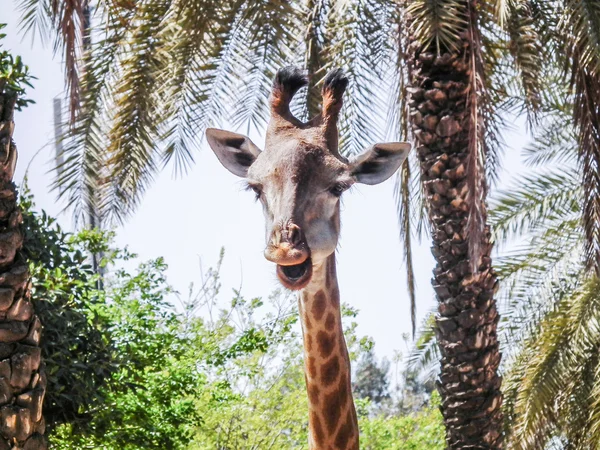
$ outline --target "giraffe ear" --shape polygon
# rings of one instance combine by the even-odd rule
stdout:
[[[370,185],[374,185],[382,182],[389,178],[401,165],[407,157],[411,147],[408,143],[393,142],[395,143],[380,143],[372,146],[354,160],[350,162],[351,174],[357,182]]]
[[[247,137],[243,135],[223,130],[208,128],[206,132],[207,141],[221,163],[226,168],[235,175],[242,177],[246,177],[249,168],[262,151]]]

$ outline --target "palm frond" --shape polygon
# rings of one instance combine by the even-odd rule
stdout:
[[[51,36],[51,30],[53,26],[53,19],[52,6],[50,0],[21,0],[18,5],[18,10],[20,13],[20,32],[31,35],[33,40],[37,37],[43,42]]]
[[[395,188],[395,195],[397,199],[399,222],[400,234],[404,247],[404,256],[406,268],[408,290],[410,302],[410,308],[412,331],[412,337],[415,338],[416,330],[416,295],[415,278],[412,254],[412,239],[413,233],[411,224],[412,220],[412,215],[411,211],[414,204],[411,191],[411,170],[410,161],[407,159],[404,163],[398,176]]]
[[[598,313],[600,304],[600,282],[594,276],[579,290],[566,294],[554,311],[550,312],[540,325],[538,333],[530,338],[526,346],[529,359],[520,358],[521,365],[515,366],[515,372],[521,376],[507,377],[510,393],[516,389],[514,400],[514,414],[511,419],[515,421],[510,449],[542,449],[553,435],[552,429],[559,426],[570,442],[576,449],[595,448],[595,443],[591,448],[586,428],[582,424],[589,423],[586,410],[592,401],[590,395],[595,380],[593,376],[598,364],[598,356],[590,358],[600,343],[600,325]]]
[[[518,76],[518,104],[526,108],[529,125],[533,125],[539,119],[545,93],[549,91],[549,81],[548,70],[555,70],[557,66],[556,57],[556,2],[532,0],[495,0],[494,16],[496,20],[506,37],[506,49],[502,48],[502,52],[507,49],[512,60],[502,69],[505,82],[510,84],[515,78],[515,71]]]
[[[543,88],[543,68],[548,59],[548,55],[544,50],[536,28],[538,24],[535,20],[531,6],[528,0],[515,0],[509,2],[509,14],[505,19],[509,40],[509,48],[514,58],[514,64],[519,72],[521,85],[524,93],[524,102],[528,112],[528,119],[531,124],[535,122],[537,113],[540,108],[541,101],[540,94]]]
[[[317,91],[317,86],[324,75],[324,70],[327,66],[326,61],[327,56],[323,51],[329,45],[328,38],[326,31],[327,18],[329,14],[329,4],[324,0],[307,0],[307,9],[309,14],[305,36],[305,50],[304,65],[310,75],[306,93],[302,107],[303,111],[300,116],[304,119],[308,119],[317,115],[320,111],[320,97]]]
[[[579,71],[575,74],[576,82],[576,96],[575,119],[579,129],[579,144],[585,203],[583,207],[583,216],[584,228],[587,240],[585,253],[588,267],[593,269],[600,274],[600,113],[597,108],[600,103],[600,76],[596,80]],[[598,98],[589,98],[593,96]]]
[[[501,318],[499,335],[504,354],[510,359],[511,355],[517,354],[522,350],[527,339],[536,333],[543,318],[559,304],[563,297],[565,292],[572,292],[579,288],[584,275],[580,261],[580,247],[573,252],[567,252],[562,259],[550,260],[548,270],[543,270],[540,261],[535,260],[527,270],[522,267],[510,280],[502,280],[499,298]],[[505,366],[511,366],[508,361]]]
[[[511,13],[511,9],[515,6],[514,5],[515,0],[492,0],[492,5],[495,16],[500,26],[504,28],[507,24]]]
[[[80,109],[82,111],[68,129],[68,134],[63,137],[63,163],[53,184],[53,188],[59,192],[59,198],[67,198],[67,207],[72,209],[75,223],[79,223],[89,211],[99,211],[106,186],[107,172],[106,152],[107,142],[106,136],[107,130],[105,124],[110,121],[106,113],[109,108],[110,89],[118,59],[122,50],[122,42],[126,36],[127,26],[134,14],[131,9],[111,8],[106,10],[103,18],[105,35],[92,46],[84,61],[85,68],[82,80],[82,95]],[[97,56],[92,58],[92,53]]]
[[[224,108],[223,105],[232,105],[236,102],[238,85],[242,82],[240,73],[244,68],[239,63],[237,53],[243,42],[244,31],[241,25],[244,18],[244,11],[234,5],[229,9],[224,8],[221,12],[222,17],[214,36],[212,36],[213,44],[212,50],[207,51],[205,64],[200,73],[195,73],[189,78],[190,86],[186,93],[189,110],[184,113],[189,115],[189,126],[194,129],[202,129],[207,125],[219,123],[233,113],[230,108]],[[177,123],[184,124],[181,120],[181,112],[178,112]],[[173,85],[173,90],[178,88]]]
[[[532,167],[538,167],[548,163],[552,163],[569,167],[576,167],[578,151],[577,133],[570,113],[562,113],[554,115],[550,118],[543,120],[541,124],[537,127],[534,139],[531,143],[524,147],[523,152],[525,163]]]
[[[65,76],[66,88],[70,103],[70,112],[71,124],[75,121],[79,106],[81,93],[80,80],[81,65],[84,52],[84,41],[90,30],[90,7],[89,0],[22,0],[20,4],[21,18],[21,31],[32,35],[32,37],[38,36],[43,40],[54,36],[54,49],[55,53],[63,52],[63,62],[65,69]]]
[[[599,127],[600,121],[600,114],[596,111],[598,103],[593,104],[590,98],[591,92],[600,92],[600,80],[593,80],[589,77],[583,75],[577,88],[577,96],[580,104],[576,109],[576,120],[580,131],[579,142],[584,193],[583,221],[587,240],[586,247],[586,257],[589,267],[600,273],[600,131]]]
[[[340,123],[340,149],[343,154],[350,155],[358,154],[374,142],[380,141],[384,136],[380,125],[384,119],[383,115],[391,99],[386,95],[388,91],[390,62],[394,61],[394,42],[390,37],[395,29],[393,18],[398,6],[390,1],[361,0],[361,1],[343,3],[343,6],[332,7],[329,15],[326,32],[328,45],[323,49],[329,69],[335,67],[343,67],[350,81],[344,101],[344,106]]]
[[[174,160],[174,171],[176,175],[184,173],[194,161],[194,152],[199,149],[201,140],[198,131],[211,124],[213,111],[211,101],[215,94],[215,83],[218,79],[220,65],[224,63],[224,50],[232,27],[235,23],[236,12],[227,5],[219,5],[203,0],[173,2],[163,21],[165,25],[160,31],[158,37],[159,56],[158,73],[159,96],[162,110],[162,139],[165,143],[162,153],[162,165],[165,166]]]
[[[237,40],[231,43],[239,69],[237,76],[236,97],[231,118],[232,123],[237,126],[246,125],[248,133],[251,128],[259,130],[266,125],[268,118],[267,102],[273,77],[279,68],[288,65],[297,41],[301,35],[299,21],[300,8],[295,2],[257,0],[240,4],[240,11],[239,35]]]
[[[106,144],[102,127],[102,117],[93,113],[86,117],[81,115],[81,120],[76,121],[73,129],[78,135],[64,139],[63,161],[57,168],[58,175],[52,186],[59,191],[59,198],[64,197],[67,201],[66,208],[72,208],[75,224],[84,223],[86,217],[91,211],[96,212],[100,210],[100,200],[103,196],[106,163],[104,159],[105,155],[104,150]],[[85,98],[83,103],[88,104]]]
[[[408,78],[409,74],[406,68],[407,61],[406,60],[408,38],[407,34],[406,7],[406,2],[396,7],[396,10],[391,12],[390,19],[396,37],[391,43],[391,51],[393,52],[394,64],[392,75],[391,88],[392,95],[389,103],[386,122],[388,134],[399,140],[407,140],[411,137],[409,136],[408,103],[408,94],[407,89],[409,82]]]
[[[581,231],[577,218],[556,223],[551,227],[543,229],[526,245],[496,259],[495,267],[498,273],[501,289],[498,296],[498,301],[501,306],[504,333],[508,335],[507,343],[517,342],[520,336],[536,326],[538,318],[555,305],[553,290],[565,279],[577,279],[581,266]]]
[[[489,145],[493,140],[494,134],[490,134],[489,126],[493,115],[491,102],[487,89],[485,63],[483,58],[482,41],[479,24],[478,16],[471,2],[467,2],[467,18],[468,26],[466,31],[468,46],[469,84],[467,96],[468,120],[468,130],[469,134],[468,147],[467,179],[468,193],[467,200],[469,207],[469,211],[466,229],[469,236],[468,243],[469,262],[473,273],[478,272],[482,254],[482,244],[485,240],[486,219],[485,202],[487,195],[487,182],[485,178],[485,161],[486,155],[494,155],[493,147]]]
[[[110,221],[122,221],[137,204],[158,168],[157,143],[160,139],[159,123],[156,118],[163,112],[158,107],[157,68],[159,64],[156,48],[156,38],[162,26],[162,21],[170,6],[170,0],[154,0],[143,3],[138,9],[132,23],[136,24],[132,30],[127,45],[127,50],[120,64],[119,78],[114,89],[114,112],[108,137],[109,145],[107,151],[110,168],[108,193],[102,204],[103,215]]]
[[[514,354],[520,350],[519,343],[534,333],[541,320],[561,299],[556,293],[568,289],[576,289],[583,274],[582,265],[583,234],[580,220],[582,211],[583,195],[580,178],[575,162],[577,145],[573,123],[570,117],[570,107],[559,83],[551,81],[557,87],[556,91],[544,93],[540,119],[536,127],[533,140],[524,150],[527,163],[536,169],[534,175],[521,176],[517,182],[492,197],[489,215],[495,241],[508,246],[494,262],[502,287],[497,299],[501,305],[502,319],[500,326],[506,354]]]
[[[61,2],[53,2],[54,5],[62,5],[55,7],[54,12],[57,23],[57,27],[62,35],[62,39],[57,42],[57,46],[62,43],[64,54],[65,76],[68,96],[70,101],[70,116],[72,124],[75,121],[80,103],[80,64],[82,60],[84,48],[83,42],[86,34],[90,32],[89,28],[90,14],[88,0],[68,0]]]
[[[569,0],[565,2],[559,26],[564,41],[566,57],[565,62],[570,72],[573,97],[575,123],[577,127],[584,192],[583,220],[586,239],[585,255],[588,267],[600,275],[600,110],[598,106],[600,102],[600,3],[588,0]]]
[[[480,55],[476,57],[477,77],[472,76],[471,87],[477,87],[479,96],[477,106],[481,122],[480,129],[481,137],[480,141],[482,164],[488,186],[493,186],[498,183],[504,146],[504,142],[502,138],[503,132],[511,127],[507,120],[505,113],[511,110],[513,100],[508,90],[506,76],[507,66],[505,59],[500,57],[504,51],[499,41],[501,40],[498,28],[488,19],[484,8],[478,15],[478,23],[474,30],[480,37],[475,49]],[[515,77],[512,74],[509,80]],[[479,86],[472,84],[477,82]]]
[[[583,68],[589,75],[596,75],[600,74],[600,4],[593,0],[565,0],[559,25],[565,39],[566,48],[574,69]]]
[[[419,337],[414,347],[409,355],[406,368],[410,371],[414,371],[419,374],[423,379],[428,380],[432,379],[439,372],[439,362],[441,358],[441,354],[437,342],[435,332],[435,312],[431,311],[425,318],[420,328],[418,335]]]
[[[521,442],[523,435],[523,426],[517,427],[518,419],[522,413],[519,408],[522,408],[523,402],[522,383],[528,374],[527,370],[530,366],[530,362],[534,355],[533,350],[526,353],[523,352],[519,355],[519,359],[512,363],[510,372],[504,375],[503,382],[505,420],[507,430],[507,448],[511,450],[538,449],[544,449],[547,444],[556,434],[556,429],[550,416],[555,416],[555,411],[551,409],[544,409],[544,415],[537,415],[538,420],[528,428],[530,431],[527,442]],[[535,397],[531,395],[530,399],[535,402]],[[528,421],[532,422],[530,416]]]
[[[422,48],[430,48],[432,45],[439,55],[446,50],[457,50],[460,46],[463,33],[468,28],[469,14],[466,8],[466,2],[455,0],[415,0],[409,3],[407,11],[411,19],[411,31],[415,39],[419,41]]]
[[[411,314],[412,336],[415,340],[416,328],[416,290],[414,274],[412,251],[412,240],[414,236],[421,234],[414,231],[419,229],[415,211],[423,210],[423,200],[421,196],[421,186],[417,170],[411,169],[418,166],[413,155],[406,160],[396,180],[394,192],[396,198],[399,224],[400,238],[404,245],[404,253]],[[396,25],[397,36],[393,47],[396,58],[393,82],[393,90],[396,94],[390,103],[387,122],[388,132],[396,140],[404,141],[409,139],[407,92],[406,91],[408,74],[404,71],[405,57],[406,29],[404,25],[403,9],[397,8],[390,18]]]
[[[595,380],[595,374],[600,357],[597,351],[598,344],[590,334],[595,332],[586,327],[582,331],[584,340],[593,339],[586,344],[592,345],[585,348],[585,355],[577,354],[569,355],[571,367],[579,366],[578,370],[569,378],[559,400],[559,421],[561,425],[560,429],[567,439],[572,448],[580,450],[597,450],[600,444],[591,437],[590,428],[593,423],[590,419],[591,409],[594,400],[591,394]],[[584,348],[578,348],[578,352]]]
[[[589,432],[591,442],[600,442],[600,364],[596,364],[595,370],[593,376],[593,384],[590,390],[589,399],[591,400],[589,408],[589,414],[588,418],[590,423]],[[600,354],[600,348],[595,348],[595,355]]]
[[[517,236],[524,235],[531,232],[539,227],[541,223],[551,222],[566,217],[577,218],[581,212],[580,201],[582,197],[581,188],[576,169],[555,169],[519,178],[518,184],[505,189],[498,194],[491,205],[489,217],[496,242],[504,243]]]

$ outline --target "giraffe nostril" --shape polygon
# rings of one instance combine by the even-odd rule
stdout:
[[[287,265],[296,265],[306,260],[310,255],[310,250],[304,236],[302,229],[291,221],[284,224],[286,225],[275,227],[272,231],[265,250],[265,257],[269,260],[278,264]]]
[[[293,224],[289,224],[288,227],[287,234],[288,232],[288,241],[293,245],[300,245],[302,242],[302,234],[300,229],[297,225]]]

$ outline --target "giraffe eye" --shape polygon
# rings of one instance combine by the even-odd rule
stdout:
[[[350,186],[345,183],[341,182],[338,182],[333,185],[329,190],[329,192],[333,195],[337,197],[340,197],[344,191],[346,191],[349,187]]]
[[[256,200],[260,199],[260,198],[262,194],[262,187],[258,185],[248,184],[247,188],[248,190],[252,190],[255,194]]]

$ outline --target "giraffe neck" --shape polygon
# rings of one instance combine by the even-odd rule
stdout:
[[[335,261],[335,254],[331,254],[322,264],[314,266],[312,281],[299,295],[299,307],[303,333],[306,384],[309,402],[309,441],[311,450],[358,450],[358,423],[351,391],[350,362],[342,328],[339,290],[337,280]]]

